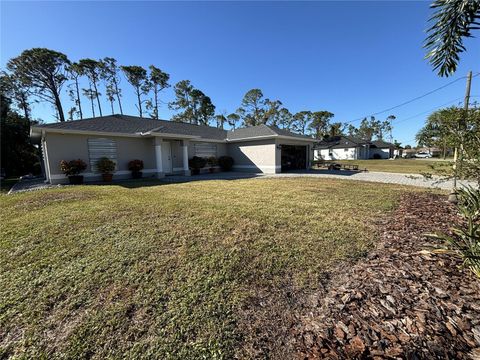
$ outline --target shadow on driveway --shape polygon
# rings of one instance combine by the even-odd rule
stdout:
[[[282,173],[286,175],[291,174],[300,175],[304,174],[305,175],[328,175],[347,176],[351,176],[360,173],[364,172],[365,171],[357,170],[339,170],[317,169],[311,169],[309,170],[294,170]]]

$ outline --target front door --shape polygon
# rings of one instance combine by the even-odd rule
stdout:
[[[171,174],[172,172],[172,162],[171,147],[171,143],[166,141],[165,141],[163,142],[162,143],[162,160],[163,172],[166,174]]]

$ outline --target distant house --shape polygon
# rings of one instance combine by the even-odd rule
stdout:
[[[399,149],[396,148],[394,144],[386,142],[382,140],[368,141],[358,138],[350,136],[337,136],[324,139],[315,145],[314,150],[314,160],[335,160],[380,159],[388,159],[400,155]]]
[[[309,168],[312,159],[315,139],[272,126],[262,125],[237,129],[229,131],[208,126],[191,124],[121,115],[114,115],[88,119],[32,126],[31,131],[32,140],[41,145],[45,167],[46,180],[53,184],[68,182],[67,178],[60,169],[60,160],[81,159],[88,163],[87,170],[83,174],[88,181],[101,179],[101,175],[96,168],[96,162],[102,157],[108,157],[116,163],[114,179],[128,178],[132,175],[127,166],[130,160],[141,159],[144,163],[143,173],[147,176],[163,177],[172,174],[190,175],[189,160],[194,156],[206,158],[212,157],[229,156],[234,159],[234,170],[239,171],[265,173],[278,173],[284,171]]]

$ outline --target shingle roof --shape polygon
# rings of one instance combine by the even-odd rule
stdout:
[[[394,147],[395,145],[391,143],[383,141],[384,140],[374,140],[376,141],[372,141],[371,144],[372,145],[378,148],[385,148]]]
[[[198,136],[201,138],[219,140],[224,140],[228,131],[207,126],[182,123],[164,120],[159,120],[148,118],[141,118],[133,116],[123,115],[112,115],[108,116],[71,121],[40,125],[36,127],[44,128],[85,131],[130,134],[144,133],[149,131],[163,133],[184,135],[191,136]]]
[[[296,137],[304,139],[312,139],[308,137],[293,133],[289,131],[272,126],[262,125],[237,129],[233,131],[229,131],[209,126],[199,125],[163,120],[158,120],[125,115],[113,115],[72,121],[54,123],[34,126],[37,128],[64,130],[72,130],[90,132],[97,132],[131,134],[147,133],[147,132],[182,135],[199,137],[203,139],[218,140],[230,140],[268,136],[285,136]]]
[[[314,148],[321,149],[327,149],[331,148],[334,149],[339,148],[343,148],[356,147],[368,143],[363,140],[354,137],[340,136],[335,136],[324,139],[317,144]]]
[[[112,116],[107,116],[91,118],[80,120],[60,122],[35,126],[40,128],[53,129],[75,130],[82,131],[90,131],[105,132],[133,134],[143,132],[147,132],[161,125],[164,122],[160,120],[155,120],[124,115],[110,115]]]
[[[255,137],[276,136],[287,136],[302,139],[315,140],[310,137],[294,133],[290,131],[285,129],[281,129],[275,126],[267,125],[263,124],[261,125],[235,129],[234,131],[228,131],[227,136],[227,140],[234,140],[251,138]]]
[[[371,146],[379,148],[388,148],[395,145],[389,143],[382,140],[368,141],[362,140],[362,139],[350,136],[337,136],[324,139],[317,144],[314,148],[321,149],[333,149],[355,147],[369,144]]]

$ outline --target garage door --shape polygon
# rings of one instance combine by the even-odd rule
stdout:
[[[307,146],[281,145],[281,168],[282,172],[286,171],[295,170],[302,170],[306,169],[307,165]]]

